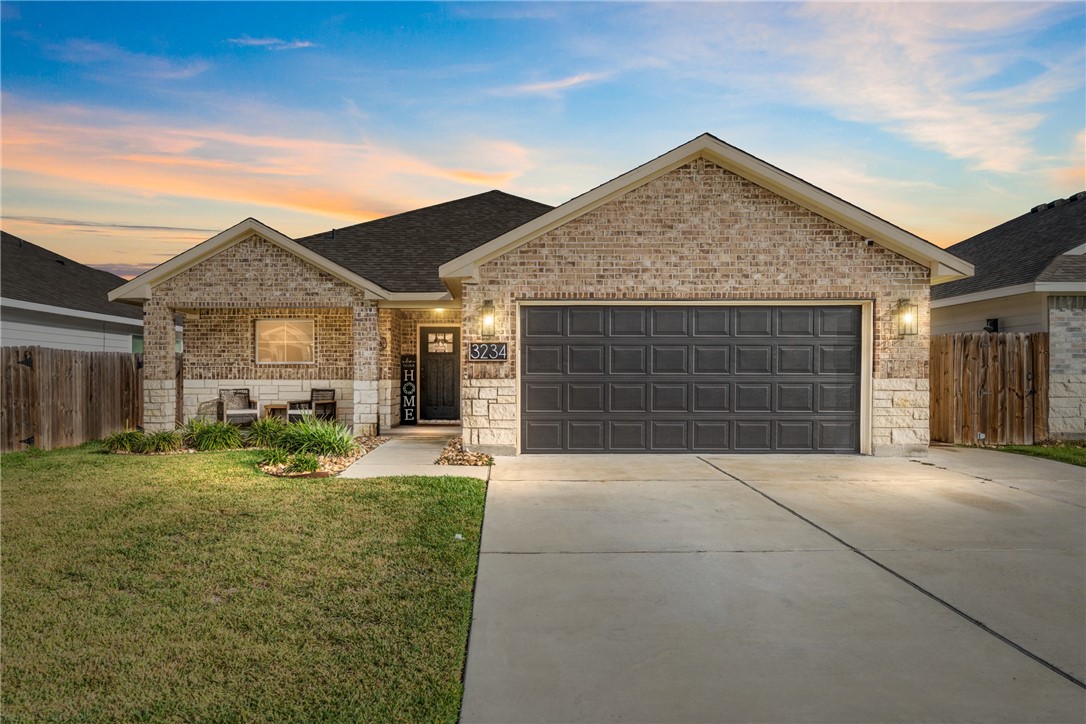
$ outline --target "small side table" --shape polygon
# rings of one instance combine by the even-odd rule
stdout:
[[[264,413],[264,417],[277,417],[286,420],[288,417],[287,413],[288,407],[287,403],[270,403],[263,406]]]

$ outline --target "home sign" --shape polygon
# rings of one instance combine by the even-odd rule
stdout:
[[[468,361],[493,362],[509,361],[507,343],[503,342],[493,343],[481,342],[483,343],[470,343]]]
[[[401,398],[400,405],[401,409],[400,424],[405,425],[417,425],[417,380],[416,376],[417,364],[416,355],[401,355]]]

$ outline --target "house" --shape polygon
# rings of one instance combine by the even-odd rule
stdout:
[[[1067,438],[1086,438],[1086,191],[1036,207],[1026,213],[950,247],[946,250],[974,264],[976,276],[935,286],[932,290],[932,334],[982,331],[1049,333],[1049,435]]]
[[[143,314],[139,308],[108,300],[108,293],[126,280],[109,273],[83,265],[6,232],[0,232],[0,343],[4,346],[34,346],[85,351],[134,352],[142,348]]]
[[[254,219],[246,220],[111,292],[110,299],[143,305],[146,316],[144,426],[171,427],[177,416],[169,325],[174,312],[187,315],[183,415],[191,416],[222,387],[249,387],[262,404],[295,397],[313,387],[336,388],[341,419],[361,435],[405,422],[461,418],[468,447],[500,454],[555,452],[788,452],[900,454],[924,450],[928,442],[929,285],[971,275],[973,266],[955,256],[706,133],[556,208],[495,191],[295,241]]]

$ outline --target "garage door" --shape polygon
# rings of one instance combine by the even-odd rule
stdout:
[[[523,306],[521,312],[521,451],[527,453],[677,452],[746,452],[830,453],[859,451],[861,315],[859,306]]]

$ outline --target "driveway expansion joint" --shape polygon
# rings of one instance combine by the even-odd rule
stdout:
[[[1058,675],[1086,691],[1086,683],[1064,670],[996,631],[974,617],[867,554],[862,550],[854,546],[753,485],[700,456],[701,461],[765,498],[772,503],[828,536],[861,557],[962,618]]]

